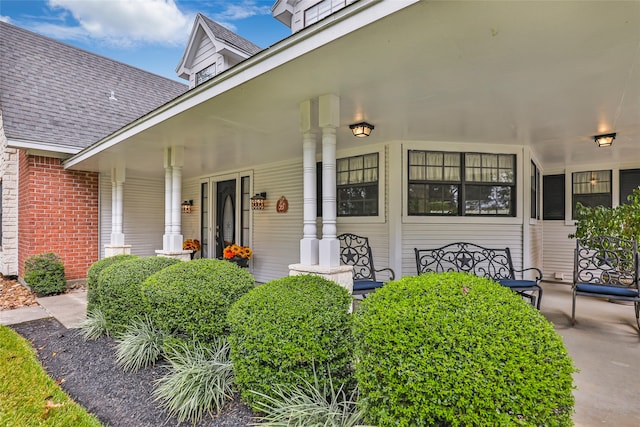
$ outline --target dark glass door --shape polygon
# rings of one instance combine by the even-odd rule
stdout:
[[[236,242],[236,179],[217,182],[216,187],[216,250],[215,257],[221,258],[225,247]]]

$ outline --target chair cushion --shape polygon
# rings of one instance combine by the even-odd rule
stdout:
[[[497,281],[503,286],[511,288],[527,288],[536,287],[538,283],[534,280],[524,280],[504,279]]]
[[[615,296],[630,297],[638,297],[639,293],[637,289],[633,289],[610,286],[602,285],[598,285],[586,283],[580,283],[576,285],[576,290],[580,292],[602,294]]]
[[[382,287],[383,286],[383,282],[379,281],[365,280],[355,280],[353,284],[353,291],[360,291],[371,290]]]

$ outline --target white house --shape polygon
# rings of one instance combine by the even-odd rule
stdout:
[[[144,255],[157,253],[180,255],[184,238],[197,238],[203,242],[202,257],[217,257],[228,241],[252,246],[255,254],[249,267],[259,282],[285,276],[293,269],[339,273],[336,233],[349,232],[370,237],[377,266],[391,266],[398,275],[416,275],[413,247],[434,247],[462,240],[487,246],[511,248],[516,268],[538,266],[549,280],[571,280],[573,241],[566,236],[573,231],[572,208],[576,201],[617,205],[640,181],[640,2],[482,2],[393,0],[317,1],[279,0],[272,7],[273,16],[293,29],[291,36],[260,52],[211,32],[208,19],[199,15],[177,73],[190,81],[192,89],[65,160],[65,169],[100,173],[100,245]],[[354,137],[350,125],[364,122],[375,125],[369,137]],[[268,203],[264,210],[250,210],[250,196],[265,192]],[[617,133],[611,147],[597,147],[594,135]],[[181,203],[193,200],[192,213],[182,213]],[[285,213],[275,209],[283,196],[289,204]]]

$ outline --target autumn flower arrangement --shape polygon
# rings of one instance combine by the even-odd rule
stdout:
[[[233,244],[226,247],[223,252],[224,259],[232,259],[238,257],[245,259],[251,259],[253,253],[251,248],[247,246],[242,246],[235,244]]]
[[[201,246],[199,240],[195,239],[186,239],[183,243],[183,250],[190,250],[196,252],[200,250]]]

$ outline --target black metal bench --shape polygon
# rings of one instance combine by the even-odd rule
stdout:
[[[389,280],[394,280],[395,274],[391,268],[375,269],[373,259],[372,252],[368,238],[349,233],[345,233],[338,236],[337,237],[340,242],[340,259],[342,264],[353,266],[353,295],[364,295],[378,288],[383,286],[383,282],[376,279],[376,272],[389,271]]]
[[[574,262],[574,269],[572,311],[572,324],[575,324],[575,315],[576,295],[603,298],[610,300],[634,302],[636,322],[640,332],[640,310],[639,275],[639,258],[637,246],[637,242],[609,236],[598,236],[586,239],[577,239]]]
[[[458,242],[433,249],[422,249],[414,248],[418,275],[429,272],[441,273],[446,272],[465,272],[491,279],[531,300],[531,304],[539,309],[543,292],[539,284],[543,274],[540,269],[534,267],[520,270],[514,269],[509,247],[499,249],[489,248],[466,242]],[[515,274],[526,271],[535,271],[537,275],[534,280],[518,279]]]

